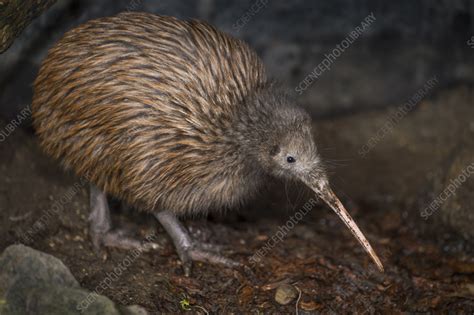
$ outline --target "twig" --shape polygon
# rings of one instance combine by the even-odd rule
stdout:
[[[10,215],[9,220],[15,222],[19,221],[23,221],[24,220],[30,216],[32,212],[30,211],[26,213],[18,216],[11,216]]]
[[[300,301],[302,295],[302,291],[295,285],[294,286],[297,290],[299,293],[299,295],[297,299],[295,307],[295,311],[296,315],[299,315],[298,305]]]
[[[209,315],[209,312],[203,307],[198,305],[194,305],[193,307],[201,309],[204,313],[204,314]]]

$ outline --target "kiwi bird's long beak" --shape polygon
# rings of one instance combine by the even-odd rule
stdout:
[[[313,183],[306,183],[324,202],[332,208],[349,229],[353,235],[359,242],[365,250],[371,257],[377,266],[380,271],[383,272],[384,268],[379,258],[364,235],[359,228],[345,208],[326,182],[317,181],[315,186]]]

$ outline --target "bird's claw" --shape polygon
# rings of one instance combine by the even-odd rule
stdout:
[[[185,275],[188,276],[190,275],[193,261],[205,262],[218,265],[224,266],[230,268],[242,267],[242,264],[238,262],[218,254],[218,248],[222,247],[218,245],[193,243],[190,247],[184,248],[178,251],[183,267]]]

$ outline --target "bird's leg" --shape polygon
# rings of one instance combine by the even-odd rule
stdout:
[[[192,261],[198,261],[221,265],[231,268],[241,266],[241,264],[237,262],[222,256],[216,253],[211,249],[209,244],[203,245],[191,239],[191,238],[188,232],[181,222],[176,218],[174,214],[168,211],[161,211],[155,214],[156,217],[170,236],[174,244],[183,265],[185,275],[189,276],[191,271]]]
[[[157,245],[153,243],[147,243],[143,244],[138,240],[132,238],[126,235],[127,233],[123,230],[112,230],[112,226],[109,207],[106,195],[98,188],[92,184],[90,186],[90,202],[91,212],[89,217],[90,225],[89,231],[95,251],[98,252],[102,246],[111,247],[116,247],[124,249],[137,249],[146,250],[157,247]]]

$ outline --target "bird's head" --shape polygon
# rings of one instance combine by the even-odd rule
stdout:
[[[383,270],[382,263],[361,231],[330,187],[326,173],[314,140],[311,119],[307,112],[281,97],[273,98],[265,97],[262,102],[274,101],[277,105],[270,106],[271,110],[265,110],[269,113],[266,119],[268,123],[262,122],[263,126],[260,133],[261,137],[256,136],[257,159],[264,171],[277,177],[298,180],[305,184],[337,214],[372,258],[380,270]]]

